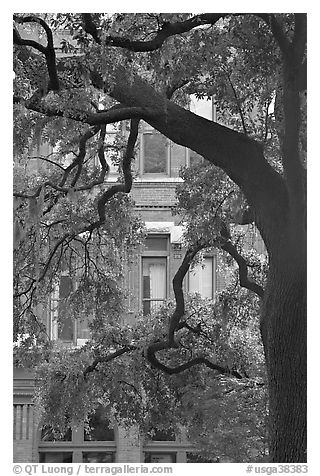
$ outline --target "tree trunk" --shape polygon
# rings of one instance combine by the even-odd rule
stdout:
[[[306,462],[307,426],[307,378],[306,285],[306,250],[303,239],[294,241],[298,236],[291,232],[291,239],[285,240],[278,253],[270,256],[270,269],[262,313],[261,330],[265,352],[269,389],[269,401],[270,461],[279,463],[288,462],[296,463],[301,462]]]

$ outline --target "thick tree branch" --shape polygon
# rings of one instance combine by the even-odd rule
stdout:
[[[287,190],[283,179],[268,163],[265,159],[261,145],[244,135],[196,115],[167,100],[144,81],[122,67],[118,67],[115,73],[114,84],[111,88],[110,95],[122,104],[123,108],[116,107],[104,112],[85,114],[81,112],[71,114],[70,118],[94,125],[132,118],[141,118],[176,143],[187,147],[202,155],[205,159],[222,168],[237,185],[243,190],[249,205],[254,211],[259,229],[268,248],[272,245],[270,235],[266,236],[265,231],[271,227],[283,228],[287,215],[287,207],[288,203]],[[195,16],[176,27],[170,26],[169,30],[170,34],[177,32],[183,23],[182,30],[206,23],[218,21],[225,14],[204,14]],[[26,105],[32,109],[48,115],[64,115],[63,111],[55,110],[46,108],[43,103]],[[203,139],[199,141],[200,134]]]
[[[132,107],[141,107],[148,110],[153,108],[153,115],[143,119],[175,143],[185,146],[193,150],[215,165],[223,169],[229,176],[242,190],[249,205],[254,211],[261,234],[269,247],[269,237],[265,236],[265,231],[269,225],[276,226],[280,229],[284,226],[287,209],[287,190],[283,179],[268,163],[263,154],[262,146],[254,140],[240,133],[196,115],[167,100],[139,77],[131,75],[129,80],[126,70],[119,68],[116,75],[114,87],[109,94],[123,104]],[[201,135],[202,140],[198,141]]]
[[[257,218],[257,224],[267,246],[269,237],[264,235],[268,222],[280,229],[284,226],[287,209],[287,192],[283,179],[265,160],[261,146],[253,140],[233,130],[200,117],[167,100],[144,81],[137,76],[130,74],[123,68],[119,67],[115,75],[115,84],[111,91],[111,96],[118,100],[120,104],[104,112],[86,114],[80,113],[71,113],[70,118],[91,124],[111,123],[131,117],[142,118],[147,122],[176,143],[187,147],[195,151],[214,164],[222,168],[229,176],[243,191],[249,204]],[[30,108],[48,115],[58,115],[63,116],[63,111],[45,108],[42,103],[26,105]],[[199,141],[200,133],[203,140]]]
[[[171,23],[167,22],[164,22],[156,34],[153,39],[147,41],[141,40],[134,40],[117,36],[107,36],[105,42],[107,46],[121,47],[134,52],[144,52],[158,50],[168,38],[174,35],[181,34],[188,32],[194,28],[202,25],[209,24],[213,25],[223,18],[230,14],[203,13],[192,17],[184,21]]]
[[[53,35],[51,30],[47,23],[42,19],[38,17],[33,16],[29,16],[21,17],[14,14],[14,20],[18,23],[22,24],[27,23],[38,23],[45,31],[47,38],[47,46],[45,47],[38,42],[31,40],[23,40],[18,32],[14,28],[14,43],[18,45],[30,46],[36,49],[40,52],[45,55],[47,67],[49,78],[48,90],[58,91],[60,86],[59,85],[59,80],[57,72],[56,61],[56,57],[54,45],[53,40]]]
[[[204,365],[209,368],[216,371],[220,374],[232,376],[242,380],[243,376],[238,372],[218,365],[212,362],[208,359],[204,357],[197,357],[187,362],[182,364],[175,367],[170,367],[165,365],[158,360],[155,356],[156,349],[150,346],[147,351],[147,357],[150,363],[155,367],[167,374],[172,375],[178,374],[187,370],[197,365]]]
[[[124,106],[120,104],[114,106],[107,110],[93,113],[90,113],[82,111],[65,111],[56,107],[48,106],[39,98],[34,98],[25,101],[21,98],[14,97],[14,104],[23,104],[28,110],[42,114],[48,117],[62,117],[83,123],[86,123],[92,126],[108,124],[130,119],[143,119],[145,120],[154,116],[154,112],[151,106],[150,108]]]
[[[19,33],[16,29],[13,29],[13,43],[19,46],[27,46],[31,47],[44,54],[45,54],[46,50],[46,49],[43,45],[39,43],[34,40],[26,39],[22,39]]]

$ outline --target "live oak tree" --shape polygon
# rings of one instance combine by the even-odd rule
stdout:
[[[273,462],[306,462],[306,201],[304,92],[306,88],[306,14],[209,14],[63,14],[43,16],[28,14],[14,16],[15,72],[16,129],[21,152],[38,130],[54,145],[78,139],[78,148],[73,161],[61,164],[61,173],[15,194],[30,203],[32,217],[38,216],[32,211],[41,199],[46,204],[48,213],[68,196],[103,184],[107,171],[102,147],[99,154],[100,170],[97,177],[83,177],[87,142],[99,134],[102,141],[106,124],[130,120],[131,127],[122,163],[123,182],[111,190],[102,190],[96,198],[97,215],[60,233],[48,256],[30,274],[26,273],[23,289],[17,290],[17,294],[27,296],[39,287],[51,265],[55,250],[59,250],[79,236],[97,232],[106,225],[108,205],[117,192],[129,192],[132,181],[130,168],[139,120],[143,120],[174,142],[189,148],[201,156],[212,166],[220,168],[237,187],[237,194],[245,200],[241,222],[254,222],[265,244],[269,259],[268,277],[264,287],[254,286],[246,274],[246,265],[233,246],[228,223],[216,219],[222,205],[218,204],[213,219],[220,246],[236,260],[243,283],[259,296],[261,303],[260,327],[268,376],[270,457]],[[190,362],[171,367],[158,358],[161,351],[174,352],[178,345],[176,336],[185,326],[185,306],[181,284],[193,258],[206,245],[201,240],[192,244],[173,282],[176,304],[170,319],[167,338],[147,346],[146,357],[152,366],[170,374],[178,374],[190,367]],[[195,93],[199,96],[214,96],[229,115],[229,127],[197,116],[186,109],[188,96]],[[51,31],[57,27],[71,30],[79,46],[66,40],[62,45],[66,55],[57,58]],[[210,362],[204,356],[192,359],[192,366],[204,364],[221,373],[232,375],[232,371]],[[38,25],[42,35],[37,42],[26,35],[26,25]],[[86,375],[91,374],[98,365],[111,359],[111,355],[98,358],[87,367]],[[261,136],[257,122],[263,109],[266,125],[277,131],[276,137],[266,126]],[[116,353],[121,355],[132,350],[129,342]],[[270,122],[270,105],[274,107],[274,122]],[[66,146],[60,153],[63,158],[68,150]],[[234,99],[232,107],[228,99],[231,95]]]

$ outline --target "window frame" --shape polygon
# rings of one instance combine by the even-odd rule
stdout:
[[[138,174],[140,178],[144,178],[149,180],[153,178],[156,179],[169,179],[167,178],[179,179],[179,175],[174,174],[172,169],[173,157],[173,149],[175,143],[152,127],[143,121],[139,137],[139,161]],[[145,160],[145,141],[144,139],[147,134],[159,134],[163,136],[166,140],[166,147],[167,151],[166,158],[166,171],[160,173],[144,172]],[[175,144],[180,147],[183,147],[184,151],[184,166],[188,166],[188,148]]]
[[[169,139],[164,136],[166,140],[166,172],[156,172],[158,173],[146,172],[144,171],[145,165],[145,135],[151,135],[156,134],[163,135],[157,131],[153,128],[147,128],[143,123],[142,130],[140,135],[139,162],[139,176],[147,178],[167,178],[171,176],[171,161],[170,154],[171,148]]]
[[[87,342],[88,338],[84,338],[78,337],[78,333],[82,320],[75,318],[72,319],[72,328],[73,338],[69,340],[59,337],[59,316],[60,308],[59,304],[61,299],[60,296],[60,290],[61,278],[66,276],[71,279],[72,287],[72,293],[77,289],[77,282],[76,278],[71,276],[67,274],[61,274],[58,281],[56,282],[52,291],[49,298],[49,309],[48,316],[46,321],[47,323],[48,332],[51,341],[55,342],[68,347],[79,347],[83,345]]]
[[[166,284],[165,289],[166,287],[165,298],[163,299],[159,299],[159,301],[165,302],[166,299],[168,299],[169,291],[169,274],[170,270],[169,267],[170,263],[169,259],[170,253],[169,249],[170,241],[170,235],[167,233],[149,233],[146,239],[151,238],[162,238],[166,240],[166,250],[149,250],[145,249],[140,253],[139,262],[139,310],[143,312],[143,302],[148,299],[143,297],[143,262],[144,258],[149,258],[154,259],[161,258],[166,260],[166,269],[165,274]],[[153,300],[150,297],[149,301]]]

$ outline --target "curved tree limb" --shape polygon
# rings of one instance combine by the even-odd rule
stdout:
[[[98,203],[99,223],[101,224],[105,222],[105,206],[108,201],[115,194],[120,192],[125,193],[129,193],[131,190],[133,181],[131,169],[131,164],[132,158],[134,154],[134,149],[138,135],[139,127],[139,120],[135,119],[131,119],[131,125],[127,145],[122,162],[122,168],[124,179],[124,183],[116,184],[111,187],[99,198]]]
[[[168,342],[171,348],[177,346],[174,340],[174,334],[178,327],[180,320],[183,316],[185,312],[184,294],[182,287],[183,280],[189,269],[191,263],[193,259],[199,251],[205,247],[205,243],[199,243],[193,247],[189,248],[186,252],[183,260],[172,281],[174,293],[176,304],[175,310],[170,318],[168,334]]]
[[[227,252],[231,256],[232,256],[238,265],[239,269],[240,286],[244,287],[258,295],[262,300],[264,296],[264,291],[262,287],[253,281],[248,278],[248,266],[246,261],[243,257],[237,250],[235,246],[231,241],[228,241],[222,245],[221,244],[221,249]]]
[[[27,23],[38,23],[45,31],[47,38],[47,45],[45,47],[38,42],[31,40],[22,39],[20,35],[16,29],[14,29],[14,43],[18,45],[29,46],[34,48],[43,54],[44,54],[46,61],[49,78],[48,91],[58,91],[60,87],[59,82],[57,71],[55,50],[53,40],[53,36],[52,31],[46,22],[41,18],[34,16],[29,16],[21,17],[14,14],[14,20],[18,23],[22,24]]]
[[[264,295],[264,290],[262,286],[251,280],[248,276],[248,266],[247,262],[243,256],[239,253],[235,245],[231,242],[231,238],[229,230],[226,224],[222,222],[221,231],[221,235],[224,242],[220,245],[221,249],[225,251],[235,260],[238,265],[239,269],[239,273],[240,285],[241,286],[253,292],[263,299]]]
[[[198,243],[198,244],[187,250],[183,261],[173,279],[173,285],[176,302],[175,310],[174,311],[170,318],[167,338],[158,342],[153,343],[148,346],[145,353],[146,357],[152,366],[170,375],[181,373],[197,365],[204,365],[209,368],[216,371],[221,374],[229,375],[238,378],[243,378],[241,374],[235,370],[232,370],[214,363],[207,358],[202,356],[196,357],[184,363],[174,367],[171,367],[164,364],[157,358],[156,353],[163,350],[167,350],[179,347],[175,342],[174,335],[176,331],[184,328],[188,328],[183,321],[180,321],[183,316],[185,311],[184,306],[184,296],[182,286],[183,279],[188,271],[192,260],[198,252],[205,247],[205,243]],[[190,332],[194,332],[193,328]]]
[[[160,362],[155,356],[156,349],[151,346],[147,350],[147,357],[150,363],[155,367],[167,374],[171,375],[178,374],[195,366],[202,364],[211,369],[216,371],[220,374],[232,376],[242,380],[243,376],[239,372],[223,367],[212,362],[208,359],[204,357],[197,357],[187,362],[182,364],[175,367],[169,367]]]
[[[128,38],[124,38],[119,36],[107,36],[104,43],[108,46],[120,47],[135,52],[143,52],[154,51],[158,49],[162,46],[166,39],[174,35],[181,34],[188,32],[194,28],[201,25],[210,24],[212,25],[216,23],[222,18],[230,14],[203,13],[192,17],[184,21],[170,23],[168,22],[164,22],[152,40],[132,40]]]

